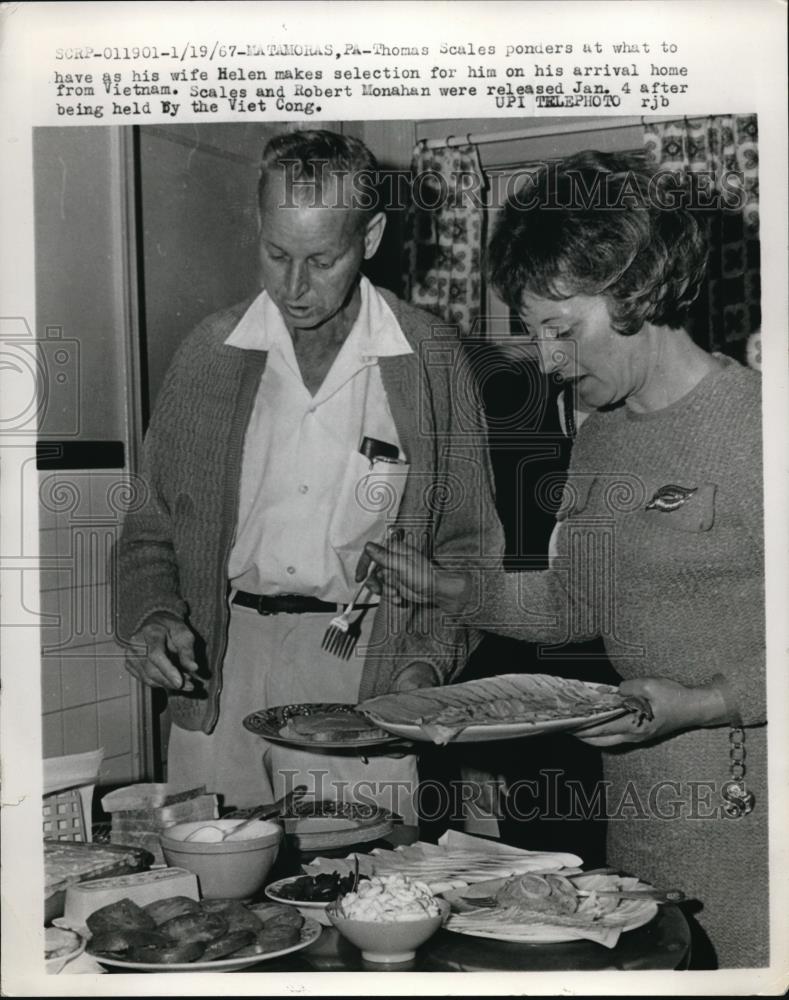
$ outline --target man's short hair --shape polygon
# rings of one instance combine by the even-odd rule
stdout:
[[[707,252],[706,237],[694,215],[684,207],[669,207],[660,199],[659,175],[647,170],[641,157],[587,151],[553,164],[545,165],[507,200],[491,241],[488,258],[491,281],[503,299],[518,313],[525,292],[556,301],[576,295],[605,296],[614,329],[624,335],[635,334],[646,321],[676,329],[684,324],[690,306],[697,297],[705,271]],[[677,181],[676,175],[664,174],[662,179]]]
[[[379,191],[379,165],[371,151],[359,139],[326,130],[306,130],[277,135],[268,142],[263,151],[258,189],[258,204],[261,205],[268,177],[274,171],[283,171],[286,179],[286,204],[290,205],[308,203],[317,207],[347,207],[363,212],[365,220],[381,209]],[[346,184],[328,186],[334,178],[348,180]],[[347,199],[347,204],[337,202],[339,198]]]

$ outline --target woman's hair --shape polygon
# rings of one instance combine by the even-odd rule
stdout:
[[[258,189],[258,203],[261,204],[269,173],[277,170],[285,171],[288,181],[293,185],[292,194],[310,192],[317,205],[323,204],[319,198],[332,177],[346,178],[349,182],[345,189],[349,197],[349,206],[372,214],[380,209],[378,190],[379,167],[375,157],[361,141],[355,138],[326,130],[306,130],[276,135],[268,142],[263,151]],[[337,191],[331,190],[332,207],[336,207]]]
[[[586,151],[536,170],[508,199],[497,224],[488,251],[490,278],[499,295],[518,313],[525,293],[557,300],[579,295],[606,297],[613,327],[623,335],[635,334],[646,321],[676,329],[684,324],[689,308],[697,296],[706,266],[706,239],[696,219],[685,207],[676,207],[683,193],[675,174],[649,174],[640,157]],[[672,181],[670,192],[662,182]]]

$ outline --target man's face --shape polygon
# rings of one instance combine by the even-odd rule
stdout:
[[[321,197],[316,197],[312,186],[287,190],[284,172],[273,171],[267,179],[260,207],[260,255],[263,286],[279,309],[289,330],[317,330],[340,313],[349,302],[362,261],[375,253],[383,231],[383,215],[377,216],[371,220],[344,206],[343,188],[329,184]]]

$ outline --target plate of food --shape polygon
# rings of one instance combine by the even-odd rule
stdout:
[[[355,705],[344,703],[302,703],[292,705],[276,706],[251,713],[243,721],[244,728],[269,741],[315,752],[358,751],[367,751],[379,748],[390,749],[401,741],[357,711]]]
[[[82,936],[71,930],[52,926],[45,928],[45,954],[46,970],[48,974],[58,974],[70,962],[80,956],[85,949],[86,941]]]
[[[448,830],[436,844],[421,842],[389,850],[375,847],[371,852],[338,859],[317,858],[302,866],[306,874],[317,876],[323,873],[344,876],[358,868],[362,877],[400,874],[427,883],[435,893],[475,883],[530,872],[560,872],[578,874],[582,860],[579,856],[563,852],[530,851]]]
[[[267,897],[277,903],[294,906],[305,916],[312,917],[320,923],[329,926],[330,922],[325,912],[327,907],[353,888],[355,877],[353,871],[343,875],[335,871],[331,873],[325,872],[315,876],[303,875],[287,877],[272,883],[264,889]]]
[[[625,698],[612,686],[538,674],[509,674],[451,685],[379,696],[362,702],[357,710],[383,730],[410,740],[445,744],[451,742],[476,742],[521,737],[561,731],[575,731],[592,724],[606,721],[633,711],[649,715],[649,707],[640,699]]]
[[[63,915],[66,893],[70,886],[85,881],[147,870],[154,860],[153,854],[142,848],[95,842],[87,843],[44,839],[44,852],[45,923]]]
[[[457,933],[509,942],[532,944],[562,943],[580,939],[588,939],[613,948],[621,934],[645,925],[657,914],[658,903],[652,894],[652,887],[636,878],[617,875],[571,875],[527,873],[474,884],[465,888],[449,890],[442,895],[452,906],[446,929]]]
[[[194,900],[187,897],[171,897],[140,907],[128,899],[117,901],[96,911],[86,919],[91,936],[86,951],[102,965],[132,972],[231,972],[308,947],[320,936],[321,926],[317,921],[304,917],[296,909],[272,903],[247,905],[237,900]]]

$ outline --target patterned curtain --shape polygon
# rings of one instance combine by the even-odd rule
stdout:
[[[688,174],[708,173],[717,192],[737,193],[740,206],[712,211],[699,210],[699,216],[708,231],[710,254],[706,283],[691,315],[691,333],[701,346],[734,355],[743,361],[747,338],[761,324],[759,219],[758,208],[758,132],[756,115],[685,119],[681,121],[645,125],[646,154],[654,167]]]
[[[415,149],[412,161],[413,194],[406,218],[404,251],[405,255],[404,287],[407,299],[459,327],[461,336],[477,333],[482,301],[481,257],[485,234],[484,179],[476,146],[428,148],[421,142]]]

